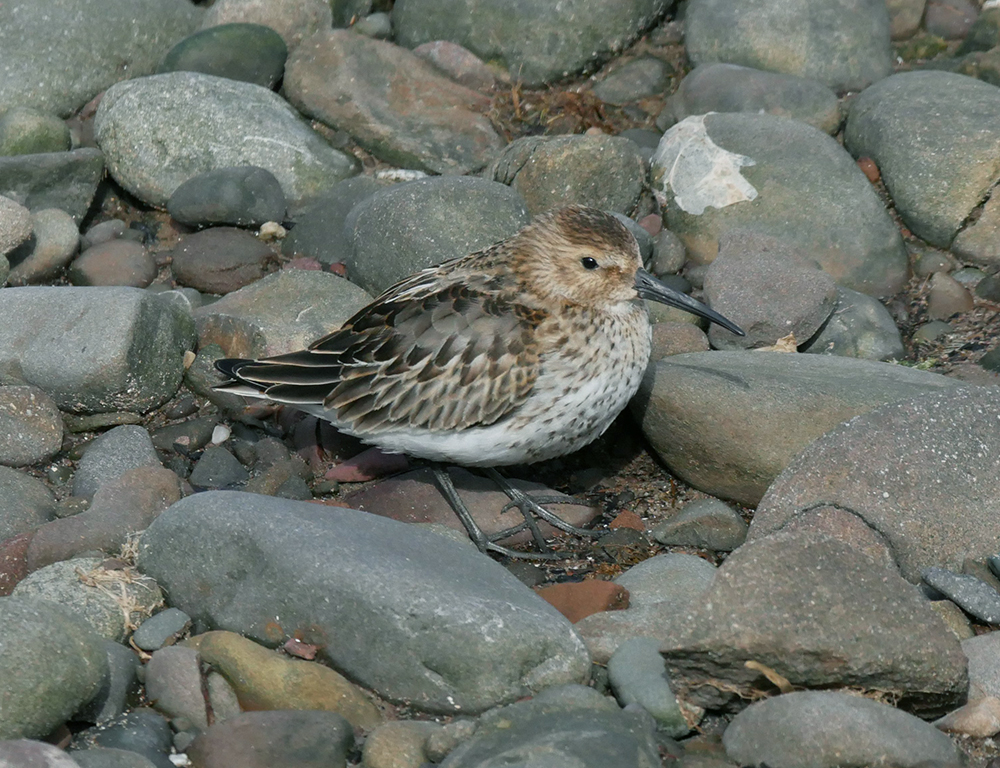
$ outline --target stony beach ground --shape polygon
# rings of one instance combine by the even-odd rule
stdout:
[[[264,768],[532,765],[818,768],[873,765],[996,768],[1000,750],[1000,274],[1000,8],[957,0],[802,0],[580,1],[568,15],[559,4],[421,0],[215,0],[134,0],[127,15],[117,0],[37,0],[0,3],[0,400],[0,766]],[[216,358],[264,356],[303,348],[411,272],[507,238],[546,209],[580,203],[618,213],[636,236],[647,268],[675,288],[693,292],[748,331],[744,339],[652,305],[654,356],[638,395],[605,435],[578,453],[508,472],[530,491],[576,497],[549,507],[595,537],[553,536],[554,559],[499,560],[478,553],[419,463],[378,455],[313,418],[214,391]],[[486,531],[518,522],[490,481],[456,467],[451,473],[472,514]]]

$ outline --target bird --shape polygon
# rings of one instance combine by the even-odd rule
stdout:
[[[541,505],[553,501],[531,497],[507,483],[496,467],[529,464],[572,453],[601,436],[637,391],[651,355],[651,330],[644,299],[676,307],[744,336],[738,325],[693,298],[664,284],[643,268],[637,240],[614,215],[592,207],[573,205],[540,214],[517,233],[485,248],[420,271],[391,286],[338,328],[299,351],[258,359],[223,358],[214,365],[228,379],[215,389],[292,406],[331,422],[339,430],[390,453],[401,453],[430,462],[438,486],[481,551],[522,556],[497,543],[517,531],[529,529],[540,548],[546,546],[533,515],[579,536],[592,533],[570,525]],[[488,536],[479,528],[457,494],[445,464],[483,469],[521,511],[524,523]]]

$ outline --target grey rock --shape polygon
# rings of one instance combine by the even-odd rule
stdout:
[[[902,40],[913,36],[919,28],[925,10],[926,0],[887,0],[886,4],[890,18],[890,32],[892,40]]]
[[[70,131],[66,124],[56,116],[46,112],[26,107],[14,107],[5,111],[0,119],[0,155],[16,155],[66,151],[70,149]]]
[[[713,261],[725,236],[740,232],[772,237],[806,254],[841,285],[874,296],[895,295],[908,280],[908,261],[902,238],[871,185],[849,154],[831,137],[799,121],[767,114],[719,113],[704,117],[707,139],[726,151],[750,158],[755,164],[738,169],[740,174],[759,194],[752,200],[708,208],[698,215],[680,207],[691,186],[698,183],[714,190],[728,181],[713,177],[710,167],[693,167],[689,179],[670,174],[667,159],[654,156],[651,174],[656,188],[662,188],[667,196],[666,225],[683,240],[692,259],[701,264]],[[689,127],[687,121],[666,132],[659,152],[666,151],[683,125]]]
[[[979,13],[979,7],[965,0],[928,0],[926,7],[924,19],[924,25],[928,33],[947,40],[959,40],[965,38],[969,33]]]
[[[1000,240],[1000,194],[991,194],[990,198],[983,204],[981,214],[975,222],[967,225],[956,236],[952,245],[953,253],[964,260],[979,264],[993,271],[1000,268],[1000,249],[997,245]]]
[[[372,13],[359,19],[351,28],[354,32],[376,39],[386,40],[392,37],[391,17],[388,13],[379,12]]]
[[[892,73],[889,18],[885,3],[878,0],[793,0],[759,0],[749,3],[726,0],[692,0],[685,15],[685,45],[691,61],[696,64],[726,62],[815,79],[838,91],[859,90]]]
[[[71,263],[66,275],[75,286],[121,286],[144,288],[150,285],[158,274],[157,264],[142,244],[132,240],[123,238],[93,246],[82,253]]]
[[[1000,153],[1000,88],[963,75],[940,71],[921,71],[896,74],[868,89],[852,103],[845,132],[845,145],[855,157],[869,156],[876,162],[902,221],[915,234],[933,244],[946,249],[975,207],[983,200],[1000,175],[996,168],[981,159]]]
[[[948,323],[943,321],[936,320],[924,324],[917,329],[913,335],[912,340],[914,343],[935,341],[953,330],[952,326]]]
[[[0,464],[11,466],[27,466],[46,461],[57,453],[62,448],[63,428],[62,417],[54,401],[39,388],[28,385],[16,386],[0,386],[0,448]]]
[[[406,700],[421,711],[474,713],[553,685],[582,680],[589,674],[589,656],[568,622],[500,566],[473,549],[436,534],[365,513],[236,492],[208,492],[184,498],[158,517],[143,536],[139,567],[168,589],[172,602],[204,625],[236,631],[261,642],[281,642],[273,633],[274,615],[280,614],[283,633],[291,637],[299,626],[334,634],[347,625],[353,628],[350,636],[319,651],[338,669],[390,700]],[[256,566],[248,571],[243,564],[251,549]],[[300,567],[305,559],[314,564],[308,570]]]
[[[164,599],[162,593],[152,579],[123,571],[107,570],[102,567],[103,558],[83,557],[55,563],[36,570],[18,583],[11,594],[16,597],[50,601],[87,622],[101,638],[117,642],[124,641],[130,630],[129,623],[136,624]]]
[[[622,137],[573,135],[569,136],[535,136],[518,139],[508,145],[484,174],[488,178],[510,185],[523,196],[532,215],[565,205],[580,204],[629,215],[635,211],[646,184],[646,163],[637,145]]]
[[[483,168],[505,144],[486,117],[490,99],[447,78],[432,65],[400,47],[345,30],[334,30],[315,34],[290,54],[283,87],[291,103],[306,115],[349,133],[367,151],[393,165],[441,174],[462,175]]]
[[[917,583],[924,568],[941,566],[960,571],[965,558],[983,559],[995,553],[1000,531],[1000,479],[996,423],[1000,416],[1000,391],[990,387],[965,387],[890,403],[838,426],[801,452],[771,486],[758,507],[748,535],[751,541],[781,528],[799,513],[821,501],[852,512],[885,536],[903,576]],[[942,509],[948,509],[948,525],[942,525]]]
[[[972,575],[955,573],[943,568],[932,567],[924,569],[921,575],[926,583],[955,603],[967,613],[987,624],[1000,624],[1000,595],[995,588]]]
[[[296,47],[302,40],[317,31],[329,29],[333,24],[333,15],[331,11],[335,6],[351,5],[351,0],[334,0],[330,3],[323,0],[217,0],[206,12],[202,22],[202,28],[234,23],[250,23],[263,25],[275,30],[282,37],[289,49]],[[349,9],[341,8],[345,13],[338,14],[340,23],[346,26],[352,15]],[[359,0],[354,0],[355,6]]]
[[[205,293],[227,294],[255,282],[275,269],[275,253],[267,243],[243,229],[218,226],[184,236],[171,252],[171,270],[177,282]]]
[[[916,768],[932,765],[936,768],[958,768],[965,764],[958,750],[947,736],[929,723],[884,703],[835,691],[799,691],[756,702],[735,717],[722,736],[727,755],[741,764],[767,765],[771,768],[832,768],[844,766],[892,765],[901,768]]]
[[[598,98],[607,103],[618,105],[624,105],[646,97],[659,95],[667,88],[669,75],[667,65],[656,57],[641,57],[632,60],[618,68],[594,86],[593,92]]]
[[[129,697],[135,694],[138,686],[137,671],[142,665],[135,652],[122,644],[105,639],[104,646],[107,653],[108,671],[98,692],[85,707],[78,712],[78,718],[83,721],[101,724],[119,717],[125,711]]]
[[[112,721],[86,730],[77,735],[74,743],[82,746],[112,748],[137,753],[151,762],[158,768],[174,768],[168,756],[172,745],[172,732],[169,724],[163,716],[151,709],[137,708]]]
[[[220,489],[239,485],[246,482],[249,478],[249,474],[236,457],[222,446],[210,446],[203,453],[192,470],[189,481],[193,486],[202,489]]]
[[[499,73],[470,51],[462,46],[446,40],[438,40],[419,45],[412,50],[415,55],[428,61],[457,82],[469,88],[482,92],[490,92],[502,79]]]
[[[119,478],[133,468],[149,465],[159,465],[160,462],[148,432],[143,427],[136,425],[121,425],[110,430],[92,441],[87,447],[80,461],[74,477],[73,488],[73,495],[88,497],[92,496],[103,486]]]
[[[735,238],[727,236],[720,245],[719,255],[709,266],[704,279],[705,296],[711,306],[738,324],[747,334],[742,337],[718,326],[709,329],[709,337],[714,347],[721,349],[740,349],[771,345],[792,333],[797,341],[811,338],[832,314],[838,291],[834,279],[814,263],[802,258],[791,244],[755,235]]]
[[[125,221],[118,219],[110,219],[94,225],[80,236],[80,246],[83,250],[99,244],[121,238],[128,232],[128,227]]]
[[[194,345],[194,327],[190,315],[144,291],[135,288],[47,287],[6,288],[0,307],[0,363],[18,362],[26,380],[48,393],[62,410],[79,412],[146,411],[168,400],[176,392],[183,374],[183,353]]]
[[[423,179],[393,186],[375,193],[356,206],[348,216],[344,229],[352,242],[352,253],[346,260],[349,278],[376,296],[394,283],[424,268],[471,253],[512,235],[529,222],[529,216],[523,198],[511,188],[484,179],[468,177]]]
[[[402,0],[393,6],[392,20],[397,42],[410,48],[436,40],[450,40],[467,48],[485,61],[497,61],[507,68],[511,76],[532,87],[578,72],[594,62],[624,48],[656,19],[670,4],[661,0],[634,0],[621,4],[575,2],[569,7],[519,0],[497,4],[488,0]]]
[[[650,269],[655,275],[661,278],[665,275],[679,272],[683,267],[687,257],[686,251],[683,243],[677,235],[668,229],[663,229],[654,239],[654,252]]]
[[[196,649],[178,646],[171,646],[155,651],[146,666],[145,678],[146,694],[160,712],[172,719],[182,717],[198,731],[204,731],[209,725],[206,698],[203,692],[200,654]]]
[[[715,710],[752,691],[772,689],[759,665],[770,668],[797,687],[841,686],[892,693],[904,708],[927,717],[942,714],[963,701],[967,688],[966,661],[958,640],[918,590],[882,560],[872,560],[866,550],[816,527],[794,526],[743,545],[720,566],[710,587],[684,616],[661,647],[674,690],[691,703]]]
[[[222,167],[253,165],[267,169],[278,179],[288,201],[298,201],[358,172],[357,160],[330,147],[280,96],[261,86],[190,72],[175,72],[124,81],[110,88],[102,99],[94,123],[96,140],[106,154],[109,171],[121,185],[147,203],[163,208],[179,185],[196,175]]]
[[[157,765],[141,754],[130,750],[100,747],[90,748],[91,749],[77,750],[72,751],[72,759],[79,768],[157,768]]]
[[[671,356],[651,367],[630,406],[655,451],[673,472],[702,491],[754,506],[781,471],[811,442],[842,422],[881,405],[927,393],[960,389],[965,385],[940,375],[889,364],[843,357],[755,351],[695,353]]]
[[[1000,9],[990,8],[982,11],[972,26],[965,39],[956,51],[956,55],[962,56],[975,51],[988,51],[1000,44]]]
[[[184,612],[176,608],[167,608],[142,622],[132,635],[132,642],[140,649],[151,652],[155,651],[180,637],[191,625],[191,618]]]
[[[174,219],[182,223],[191,225],[224,224],[239,226],[257,227],[268,221],[280,222],[284,220],[286,209],[286,200],[280,184],[273,174],[265,169],[252,166],[221,168],[198,175],[184,182],[174,190],[167,204],[167,210]]]
[[[962,649],[968,659],[969,689],[969,699],[973,700],[986,696],[1000,698],[1000,633],[990,632],[961,640]]]
[[[836,355],[882,361],[903,359],[905,352],[899,330],[887,308],[875,298],[838,286],[836,304],[832,313],[820,330],[801,347],[801,352]]]
[[[25,739],[0,741],[0,765],[4,768],[80,768],[80,765],[67,755],[64,751],[53,745],[40,741]]]
[[[31,210],[58,208],[72,216],[77,223],[83,220],[94,198],[98,184],[104,176],[105,169],[103,152],[92,148],[81,148],[68,152],[50,153],[9,157],[0,157],[0,194],[15,199]]]
[[[654,526],[651,532],[652,537],[661,543],[671,546],[692,546],[717,551],[733,551],[745,541],[748,527],[745,521],[728,505],[716,499],[697,499],[684,505],[680,512],[670,519]]]
[[[5,255],[25,241],[32,235],[32,229],[30,211],[15,200],[0,194],[0,254]]]
[[[345,222],[350,211],[363,200],[386,186],[370,176],[363,175],[340,182],[315,198],[305,207],[293,214],[294,224],[282,242],[282,253],[287,256],[302,256],[315,259],[324,264],[344,262],[349,258],[353,247],[351,238],[345,230]]]
[[[494,709],[482,716],[475,734],[449,754],[441,764],[441,768],[473,768],[495,763],[513,765],[571,765],[586,768],[614,765],[623,768],[652,768],[660,763],[651,720],[645,713],[620,710],[613,700],[605,698],[591,688],[567,685],[546,690],[531,700]]]
[[[44,736],[66,720],[97,693],[107,670],[107,657],[101,640],[88,624],[63,608],[44,600],[0,596],[0,673],[5,681],[4,694],[0,699],[0,739],[35,738]]]
[[[177,44],[165,55],[158,68],[158,72],[191,71],[251,83],[267,88],[273,88],[281,79],[288,52],[287,46],[279,34],[271,28],[259,24],[231,23],[207,28],[194,33]]]
[[[931,278],[927,298],[927,313],[930,318],[937,320],[947,320],[957,314],[967,312],[974,307],[974,300],[970,291],[950,275],[943,273],[935,273]]]
[[[9,280],[11,285],[22,285],[46,281],[56,276],[71,260],[76,253],[79,246],[79,232],[76,224],[69,214],[58,208],[35,210],[31,215],[33,235],[30,248],[24,257],[13,264]]]
[[[295,766],[299,768],[342,768],[348,764],[347,756],[354,745],[354,734],[350,723],[336,712],[273,710],[241,713],[215,724],[191,743],[187,751],[194,765],[238,765],[244,768],[269,768],[273,766]]]
[[[68,116],[97,94],[123,77],[122,65],[127,62],[128,77],[138,77],[153,71],[163,54],[176,42],[195,29],[201,10],[184,0],[136,0],[125,15],[118,0],[43,0],[26,4],[6,3],[0,7],[0,48],[5,52],[0,67],[0,103],[26,105],[62,116]]]
[[[842,120],[838,99],[832,90],[818,80],[725,63],[699,65],[685,77],[668,101],[666,109],[675,123],[691,115],[701,115],[710,112],[763,112],[802,121],[828,134],[836,134]]]
[[[652,638],[638,637],[626,641],[620,645],[608,662],[608,675],[610,684],[619,702],[623,707],[632,704],[642,706],[657,722],[659,729],[673,738],[679,738],[688,734],[690,730],[670,685],[663,657],[659,653],[660,641]]]
[[[596,663],[606,663],[621,644],[631,638],[640,637],[651,638],[661,643],[669,636],[674,626],[688,610],[698,603],[714,578],[716,568],[705,560],[694,555],[672,553],[657,555],[634,566],[613,580],[629,591],[629,607],[623,610],[599,612],[586,617],[574,624],[574,628],[583,639]]]
[[[4,541],[19,534],[37,527],[55,518],[57,507],[55,499],[52,494],[42,482],[29,475],[5,466],[0,466],[0,541]]]
[[[612,214],[626,227],[636,240],[639,247],[640,256],[644,264],[649,262],[652,257],[653,251],[653,239],[647,231],[634,220],[620,213]]]
[[[243,357],[259,357],[298,350],[338,327],[352,315],[372,301],[372,296],[354,284],[340,277],[323,272],[291,269],[277,272],[226,296],[218,301],[195,310],[200,350],[213,343],[220,345],[228,356]]]

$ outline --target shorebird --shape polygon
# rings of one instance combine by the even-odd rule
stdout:
[[[220,359],[215,367],[232,380],[217,389],[290,405],[329,421],[340,430],[389,452],[429,460],[438,486],[481,551],[524,556],[495,543],[527,527],[540,547],[546,546],[533,515],[565,531],[581,535],[592,533],[570,525],[540,505],[553,500],[533,499],[510,485],[495,467],[536,462],[574,452],[601,436],[637,391],[651,353],[651,331],[643,298],[676,307],[743,335],[736,324],[696,300],[665,285],[643,269],[636,239],[617,218],[598,209],[574,206],[542,214],[516,234],[482,250],[421,271],[393,285],[345,323],[304,350],[262,359]],[[478,527],[456,491],[444,464],[483,468],[520,510],[525,522],[488,536]]]

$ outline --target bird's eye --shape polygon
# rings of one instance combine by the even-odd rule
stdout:
[[[599,264],[598,264],[597,260],[591,257],[585,257],[581,259],[581,263],[585,269],[592,270],[598,268]]]

